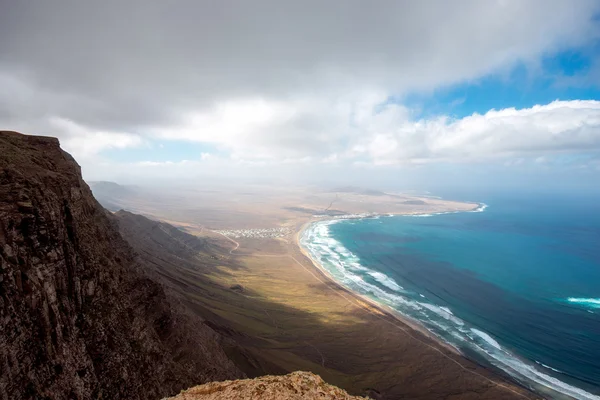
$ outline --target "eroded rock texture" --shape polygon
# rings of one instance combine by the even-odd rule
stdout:
[[[233,379],[244,376],[222,352],[219,336],[195,317],[185,314],[167,298],[162,287],[144,275],[130,246],[123,240],[110,216],[96,201],[81,176],[80,168],[71,156],[60,149],[58,139],[22,135],[11,132],[0,132],[0,399],[119,399],[155,399],[174,394],[189,386],[214,380]]]
[[[319,376],[309,372],[294,372],[284,376],[268,376],[252,379],[209,383],[189,389],[167,400],[358,400],[365,399],[364,397],[352,396],[343,390],[324,382]]]

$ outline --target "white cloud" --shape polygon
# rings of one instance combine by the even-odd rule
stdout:
[[[310,157],[328,157],[337,150],[340,143],[353,140],[354,136],[361,133],[355,126],[372,117],[373,108],[387,97],[380,93],[366,92],[358,95],[359,99],[318,97],[299,97],[285,101],[275,99],[255,98],[228,100],[201,112],[191,113],[178,125],[157,128],[148,132],[161,139],[182,140],[209,143],[221,148],[230,153],[233,159],[253,160],[287,160]]]
[[[67,119],[58,117],[50,117],[48,123],[56,131],[61,133],[58,136],[61,142],[61,147],[66,150],[80,157],[86,157],[93,156],[107,149],[122,149],[130,147],[138,147],[144,143],[143,139],[137,135],[122,132],[100,131],[87,128]]]
[[[0,16],[0,95],[0,123],[3,128],[59,137],[64,147],[80,160],[84,157],[87,171],[113,171],[125,168],[101,159],[102,150],[143,146],[156,140],[159,148],[174,140],[211,144],[217,151],[199,152],[197,160],[183,165],[173,155],[172,164],[149,162],[135,165],[135,172],[151,168],[185,174],[195,169],[209,168],[220,171],[226,166],[318,165],[412,165],[434,162],[542,157],[561,152],[598,151],[598,101],[557,102],[521,110],[504,109],[458,119],[443,116],[417,121],[407,106],[386,102],[415,90],[420,93],[509,71],[517,64],[536,65],[544,57],[574,46],[588,45],[598,39],[598,1],[536,0],[492,1],[326,1],[283,2],[274,0],[206,2],[182,1],[176,6],[160,1],[109,0],[101,2],[49,2],[33,1],[9,3]],[[458,106],[465,99],[457,98],[452,105]]]
[[[493,110],[481,115],[475,114],[458,119],[442,116],[426,119],[414,119],[409,109],[399,104],[381,105],[379,96],[365,94],[369,101],[331,101],[331,107],[313,107],[324,99],[280,104],[263,113],[270,118],[257,118],[261,125],[259,131],[254,124],[235,123],[223,124],[226,128],[222,136],[218,130],[220,122],[212,124],[212,135],[204,135],[199,124],[185,129],[175,135],[181,140],[209,143],[221,149],[218,153],[200,153],[196,160],[158,162],[150,160],[144,162],[116,164],[93,158],[84,160],[84,173],[92,179],[113,179],[133,182],[151,178],[165,181],[195,179],[205,180],[208,176],[220,176],[229,181],[240,179],[278,179],[283,182],[291,180],[347,179],[347,183],[357,179],[366,184],[372,183],[373,176],[380,176],[384,170],[388,181],[431,172],[432,164],[439,164],[438,168],[449,164],[490,163],[509,170],[549,171],[557,168],[574,170],[583,165],[587,171],[598,171],[600,154],[600,101],[558,101],[529,108]],[[259,134],[273,129],[272,122],[280,135],[286,135],[285,124],[279,123],[290,115],[312,121],[311,126],[324,122],[320,129],[307,130],[303,135],[304,146],[299,148],[275,136]],[[314,150],[324,143],[318,132],[329,129],[341,134],[326,135],[326,152]],[[214,116],[206,116],[205,121],[217,122],[222,115],[218,109]],[[254,104],[244,101],[239,104]],[[258,140],[254,141],[256,131]]]
[[[595,16],[600,9],[600,3],[593,0],[518,0],[498,1],[462,0],[452,1],[321,1],[283,2],[275,0],[206,2],[181,0],[175,5],[159,1],[112,0],[87,2],[33,0],[7,3],[0,14],[0,78],[5,93],[0,93],[0,119],[15,123],[54,115],[98,131],[137,132],[180,125],[216,126],[224,134],[236,129],[231,120],[246,121],[259,131],[268,119],[271,126],[284,123],[289,119],[296,123],[296,135],[301,136],[309,127],[302,118],[279,108],[276,117],[282,120],[272,121],[271,109],[306,99],[355,98],[370,91],[396,96],[411,91],[426,91],[508,70],[518,63],[536,64],[543,56],[574,46],[589,44],[599,37]],[[298,138],[282,137],[283,141]]]
[[[300,101],[272,103],[263,99],[227,103],[191,120],[189,125],[162,131],[161,138],[172,138],[213,144],[230,153],[233,159],[280,162],[322,162],[365,161],[379,165],[444,161],[470,161],[487,160],[491,158],[540,156],[544,154],[590,151],[600,150],[600,101],[557,101],[524,109],[491,110],[483,115],[475,114],[459,119],[441,116],[430,119],[412,120],[410,109],[398,104],[382,104],[384,97],[371,93],[366,93],[356,99],[339,99],[328,101],[322,98],[304,99]]]
[[[428,120],[410,121],[395,118],[393,123],[382,125],[374,123],[375,129],[369,132],[358,151],[366,154],[376,163],[392,163],[438,161],[450,160],[455,161],[470,161],[504,157],[526,156],[559,153],[600,151],[600,101],[575,101],[555,101],[546,105],[539,105],[524,109],[509,108],[500,110],[492,110],[482,115],[476,114],[460,119],[453,119],[443,116]],[[389,106],[382,113],[396,114],[395,106]],[[380,119],[376,114],[374,121]]]

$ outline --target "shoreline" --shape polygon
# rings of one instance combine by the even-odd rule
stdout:
[[[333,217],[315,218],[303,223],[295,235],[295,244],[303,255],[309,260],[311,265],[322,275],[329,281],[353,297],[374,307],[384,315],[397,321],[411,329],[423,335],[445,349],[459,356],[472,361],[456,347],[440,338],[419,322],[386,305],[380,303],[366,296],[348,289],[340,283],[319,263],[310,254],[301,244],[301,238],[306,228],[313,224],[320,222],[355,219],[363,219],[398,216],[423,216],[423,217],[464,212],[482,212],[489,206],[485,203],[467,202],[465,203],[475,205],[472,209],[464,211],[460,210],[445,211],[430,213],[420,213],[416,212],[412,213],[362,214],[352,214]]]
[[[311,220],[302,226],[301,231],[303,231],[306,224],[318,222],[333,221],[342,220],[379,218],[383,217],[404,216],[427,217],[438,215],[461,213],[465,212],[469,213],[478,212],[482,212],[489,206],[485,203],[465,202],[465,204],[472,204],[474,207],[468,210],[460,210],[442,211],[426,213],[418,212],[401,212],[379,213],[344,214],[342,215],[313,215]]]
[[[541,398],[539,393],[534,392],[523,384],[513,378],[501,369],[488,366],[468,357],[456,347],[440,338],[419,322],[412,319],[402,313],[359,293],[353,291],[340,283],[318,262],[312,257],[309,251],[302,246],[301,239],[306,229],[313,224],[323,222],[350,219],[363,219],[398,216],[421,216],[426,217],[430,216],[463,212],[481,212],[489,206],[483,203],[473,203],[474,207],[470,210],[447,211],[432,213],[404,213],[370,214],[355,215],[320,218],[315,216],[302,224],[295,234],[294,243],[302,255],[308,259],[310,265],[323,277],[330,283],[356,301],[356,303],[371,313],[376,313],[361,303],[365,303],[376,310],[378,317],[386,320],[400,329],[412,338],[437,351],[443,356],[449,358],[464,370],[480,376],[505,389],[525,398]],[[462,365],[464,361],[472,363],[483,369],[489,376],[483,375]],[[414,335],[422,335],[423,339]]]
[[[444,341],[428,330],[417,321],[413,320],[388,306],[381,304],[370,298],[347,288],[335,280],[335,279],[325,268],[320,265],[300,243],[300,238],[307,227],[314,223],[328,220],[320,220],[316,221],[312,220],[302,224],[300,230],[296,233],[295,244],[303,255],[309,260],[311,265],[323,276],[330,282],[354,298],[362,302],[365,302],[375,308],[383,315],[394,320],[423,335],[445,349],[461,357],[466,357],[459,349]],[[410,214],[395,214],[398,215],[412,215]],[[372,217],[361,217],[364,218],[374,218]],[[359,217],[355,217],[354,219],[359,219]]]

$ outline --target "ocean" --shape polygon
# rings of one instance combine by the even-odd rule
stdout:
[[[500,370],[522,384],[548,398],[600,399],[600,200],[570,195],[524,196],[479,198],[482,204],[478,211],[416,216],[383,216],[372,218],[317,221],[304,231],[301,244],[321,266],[341,284],[351,290],[381,303],[418,322],[441,339],[457,348],[468,357],[484,365]]]

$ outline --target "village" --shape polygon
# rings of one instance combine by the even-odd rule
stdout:
[[[276,228],[247,229],[229,230],[218,230],[214,232],[216,232],[230,238],[278,238],[283,237],[291,233],[290,229],[286,227],[280,227]]]

